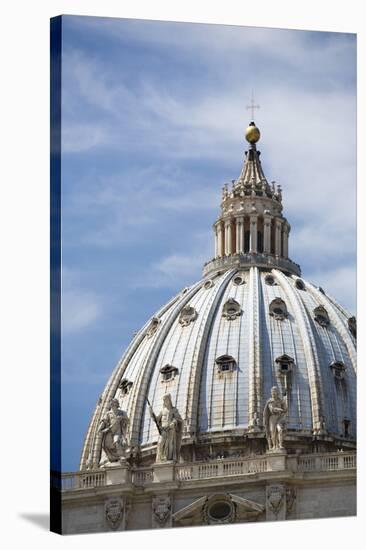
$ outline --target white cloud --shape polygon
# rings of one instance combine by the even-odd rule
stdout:
[[[356,313],[356,266],[341,266],[331,270],[313,271],[305,274],[305,278],[317,286],[321,286],[327,294],[334,299],[352,315]]]
[[[62,270],[61,312],[61,325],[63,335],[79,332],[90,327],[100,320],[102,313],[102,305],[101,300],[96,293],[83,288],[83,281],[81,272],[75,269],[70,269],[65,266]]]
[[[66,333],[72,333],[80,331],[93,325],[99,318],[101,314],[100,304],[93,293],[78,291],[66,291],[62,293],[62,330]]]

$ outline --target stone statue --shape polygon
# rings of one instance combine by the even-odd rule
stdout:
[[[275,385],[271,390],[271,398],[267,400],[263,413],[263,422],[265,429],[268,446],[270,451],[279,450],[284,450],[283,446],[284,418],[287,411],[287,398],[282,399],[279,394],[278,388]]]
[[[98,430],[103,434],[102,447],[106,455],[109,462],[117,462],[122,460],[125,456],[126,449],[128,445],[127,437],[129,425],[129,419],[125,411],[120,409],[118,399],[112,399],[110,409],[102,420]]]
[[[156,462],[177,461],[179,460],[183,426],[183,421],[177,409],[172,404],[170,393],[163,396],[163,407],[160,413],[156,417],[150,405],[149,407],[150,413],[157,426],[159,433],[159,437],[157,445],[157,449]]]

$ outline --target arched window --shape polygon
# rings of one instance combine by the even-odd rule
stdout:
[[[269,274],[265,276],[265,280],[264,278],[266,284],[271,286],[275,285],[275,280],[273,276]]]

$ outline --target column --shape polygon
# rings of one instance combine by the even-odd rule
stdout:
[[[270,254],[271,246],[271,217],[268,215],[264,215],[264,223],[263,248],[263,252],[267,254]]]
[[[230,220],[228,223],[227,229],[228,229],[228,248],[227,255],[232,254],[233,250],[232,243],[232,224]]]
[[[217,226],[217,233],[218,249],[217,254],[218,252],[218,257],[222,257],[224,254],[225,247],[224,244],[223,239],[224,241],[224,234],[223,229],[222,222],[220,221]]]
[[[289,226],[286,222],[283,226],[283,249],[282,254],[284,258],[288,258],[288,239],[290,227]]]
[[[280,219],[276,219],[275,222],[275,255],[281,256],[281,234],[282,222]]]
[[[227,255],[228,253],[228,221],[225,221],[224,224],[224,255]]]
[[[256,253],[257,251],[257,215],[253,216],[250,216],[250,247],[249,252],[252,253]]]
[[[244,221],[242,217],[240,217],[236,219],[236,252],[241,254],[244,250]]]

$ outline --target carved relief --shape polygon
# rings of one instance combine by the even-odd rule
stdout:
[[[296,489],[289,486],[286,490],[286,510],[288,514],[291,514],[293,510],[296,499]]]
[[[171,502],[170,497],[155,497],[152,502],[152,508],[153,518],[156,523],[162,528],[168,521],[171,515]]]
[[[284,503],[285,494],[283,486],[279,485],[273,485],[268,488],[267,493],[267,501],[269,509],[273,512],[277,519],[279,513]]]
[[[181,311],[179,319],[179,323],[183,326],[187,326],[191,323],[195,321],[198,316],[198,312],[196,311],[194,307],[187,305]]]
[[[235,299],[231,298],[229,298],[223,307],[222,316],[228,320],[234,320],[241,315],[242,311],[240,305]]]
[[[123,518],[124,511],[124,507],[123,502],[121,498],[110,498],[105,504],[105,518],[108,525],[114,530],[118,529],[120,525]]]

